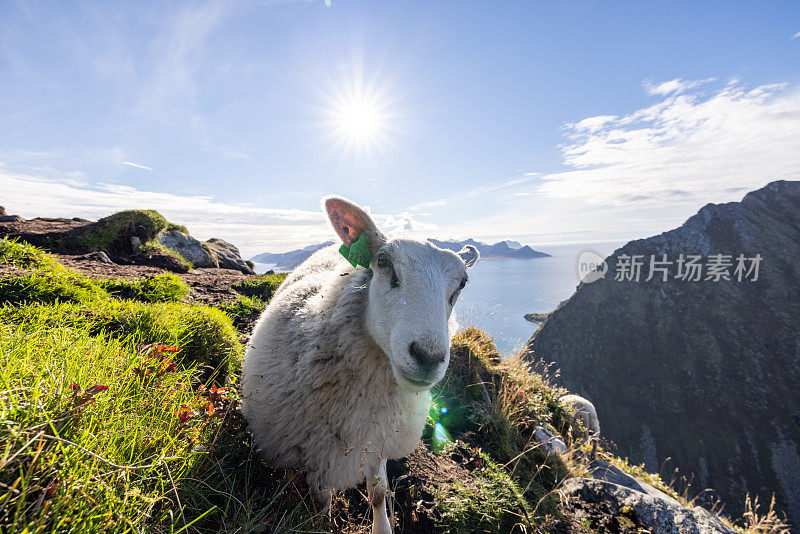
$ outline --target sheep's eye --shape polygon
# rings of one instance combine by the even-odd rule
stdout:
[[[392,272],[392,277],[390,282],[390,286],[391,288],[395,288],[399,287],[400,283],[398,278],[396,274]]]
[[[465,287],[468,280],[467,278],[463,278],[461,282],[458,289],[452,294],[449,300],[450,306],[454,306],[457,299],[459,295],[461,290]]]
[[[385,255],[379,255],[377,259],[377,265],[380,267],[387,267],[389,264],[389,258]]]

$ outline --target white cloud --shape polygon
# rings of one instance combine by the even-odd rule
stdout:
[[[655,85],[651,80],[646,80],[642,83],[649,95],[664,96],[671,94],[679,94],[704,84],[712,82],[716,80],[715,78],[709,78],[702,80],[684,80],[678,78],[664,82]]]
[[[0,188],[3,192],[2,201],[8,212],[30,218],[41,216],[52,217],[81,217],[94,220],[124,209],[154,209],[173,222],[185,225],[195,237],[204,240],[213,237],[219,237],[237,245],[246,258],[265,251],[281,252],[328,240],[333,237],[322,211],[316,210],[261,208],[248,205],[224,203],[207,196],[186,196],[142,190],[120,184],[99,184],[92,187],[86,183],[67,179],[48,179],[35,175],[11,172],[0,169]],[[419,222],[407,213],[398,215],[380,214],[372,215],[379,226],[394,236],[416,236],[425,231],[435,229],[435,225]]]
[[[133,167],[150,171],[154,171],[154,169],[150,167],[143,165],[127,161],[122,161],[121,164]]]
[[[723,202],[740,198],[743,191],[757,188],[774,179],[800,179],[800,88],[781,84],[765,85],[749,90],[734,82],[706,97],[698,93],[674,94],[687,89],[685,83],[674,80],[660,94],[671,95],[654,105],[623,116],[602,121],[602,127],[580,128],[583,121],[570,125],[567,135],[571,142],[563,149],[565,163],[571,170],[543,176],[539,191],[551,197],[579,199],[590,205],[623,206],[633,203],[657,205],[706,202]]]
[[[796,32],[791,38],[791,40],[794,40],[800,38],[800,31]]]

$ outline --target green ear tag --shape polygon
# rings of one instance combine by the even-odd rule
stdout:
[[[343,243],[340,247],[339,252],[348,262],[350,262],[353,267],[355,267],[358,265],[354,261],[349,258],[350,252],[350,248],[348,247],[344,244]]]
[[[360,265],[365,268],[369,268],[371,257],[369,246],[365,238],[365,234],[363,232],[357,241],[351,245],[349,254],[347,259],[354,265]]]

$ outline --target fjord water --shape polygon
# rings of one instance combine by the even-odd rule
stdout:
[[[493,337],[502,355],[510,355],[522,348],[539,326],[524,319],[526,313],[547,313],[553,311],[559,303],[572,295],[579,283],[577,261],[582,251],[590,250],[604,257],[625,243],[592,243],[533,247],[552,256],[546,258],[481,260],[469,272],[469,284],[460,297],[455,309],[460,327],[474,325]],[[276,267],[273,265],[255,263],[255,271],[260,274]]]
[[[502,355],[510,355],[522,348],[539,326],[524,319],[526,313],[547,313],[553,311],[561,301],[568,299],[579,285],[578,268],[578,258],[582,251],[590,250],[605,257],[625,243],[592,243],[533,247],[537,250],[548,253],[552,257],[529,259],[503,259],[480,261],[469,271],[469,284],[460,297],[456,307],[457,318],[461,327],[474,325],[493,337]]]

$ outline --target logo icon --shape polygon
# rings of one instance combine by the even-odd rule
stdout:
[[[608,270],[608,266],[602,256],[593,251],[587,250],[581,252],[578,258],[577,269],[579,278],[582,282],[587,284],[598,280],[604,278]]]

